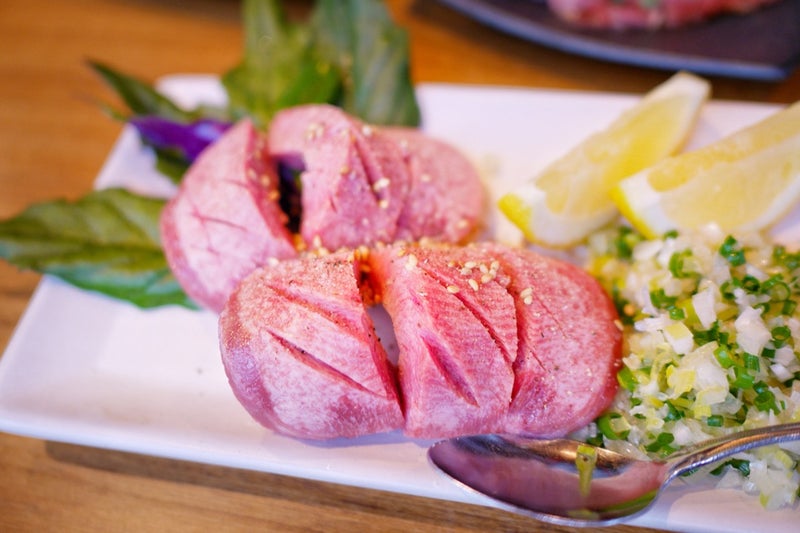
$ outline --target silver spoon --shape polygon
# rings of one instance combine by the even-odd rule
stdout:
[[[489,496],[507,509],[525,514],[546,522],[571,526],[589,526],[608,525],[626,520],[644,512],[673,479],[692,470],[754,447],[791,441],[800,440],[800,422],[738,432],[729,436],[707,441],[685,449],[662,461],[649,461],[632,458],[619,453],[567,439],[544,440],[506,435],[482,435],[453,438],[436,443],[428,450],[428,457],[435,466],[467,488]]]

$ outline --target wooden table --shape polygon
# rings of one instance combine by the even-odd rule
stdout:
[[[3,0],[0,9],[0,219],[12,216],[29,204],[59,197],[75,198],[87,192],[122,127],[100,113],[95,102],[114,98],[84,64],[87,57],[102,60],[150,80],[171,73],[221,73],[239,60],[241,49],[240,3],[229,0],[102,0]],[[245,530],[316,531],[567,531],[498,511],[279,476],[103,450],[0,434],[0,531],[226,531]],[[394,19],[410,31],[414,80],[641,93],[668,77],[664,72],[604,63],[564,54],[495,32],[433,1],[390,0]],[[40,276],[0,263],[0,347],[6,346]],[[715,97],[786,104],[800,98],[800,71],[779,84],[712,78]],[[294,2],[291,10],[301,12],[308,4]],[[636,528],[618,526],[608,531],[630,531]]]

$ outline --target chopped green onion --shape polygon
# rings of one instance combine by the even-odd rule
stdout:
[[[621,387],[629,391],[633,391],[638,384],[638,380],[633,373],[628,367],[624,367],[617,373],[617,380]]]
[[[771,330],[772,340],[773,343],[776,348],[779,348],[785,345],[792,337],[791,329],[787,326],[777,326]]]
[[[642,236],[631,229],[623,226],[619,228],[618,234],[612,243],[613,254],[618,258],[626,260],[631,259],[633,254],[633,249],[637,244],[643,240]]]
[[[753,401],[754,404],[759,411],[766,412],[772,411],[777,414],[780,410],[776,403],[776,399],[774,393],[769,390],[763,390],[757,394],[757,395]]]
[[[682,320],[686,318],[686,314],[685,310],[679,307],[671,306],[668,311],[670,318],[674,320]]]
[[[790,271],[794,271],[800,267],[800,252],[792,253],[794,254],[787,253],[785,247],[781,245],[776,245],[773,251],[773,258],[775,262],[780,264]]]
[[[633,307],[628,300],[621,295],[621,290],[618,284],[615,283],[611,288],[611,296],[620,319],[624,325],[633,325],[634,321],[633,313],[629,312]]]
[[[769,302],[761,302],[754,305],[753,306],[754,308],[761,311],[762,316],[766,316],[770,312],[771,308],[771,306]]]
[[[743,404],[739,411],[736,412],[733,417],[735,422],[739,424],[743,424],[747,418],[748,412],[749,412],[749,408],[747,404]]]
[[[579,445],[576,451],[575,463],[579,478],[579,488],[580,494],[584,497],[588,497],[591,490],[591,482],[596,464],[597,460],[597,451],[594,447],[585,445]]]
[[[717,476],[721,474],[726,467],[730,467],[735,469],[739,471],[742,475],[746,477],[750,475],[750,461],[746,460],[738,459],[731,459],[726,461],[716,468],[710,472],[713,475]]]
[[[686,259],[692,256],[691,250],[683,250],[672,254],[670,258],[668,267],[671,273],[675,278],[682,279],[690,278],[696,276],[695,272],[686,269]]]
[[[736,366],[734,369],[735,379],[731,384],[734,388],[739,389],[752,389],[755,379],[755,377],[751,374],[743,367]]]
[[[666,295],[666,294],[663,288],[660,288],[650,292],[650,298],[651,302],[656,308],[663,309],[667,309],[675,305],[677,298]]]
[[[751,370],[757,373],[760,369],[759,357],[745,352],[744,357],[744,366],[747,370]]]
[[[736,363],[732,357],[729,347],[724,345],[718,347],[714,352],[715,357],[721,366],[725,369],[729,368],[735,365]]]
[[[741,278],[740,285],[742,288],[751,293],[755,293],[759,292],[760,287],[760,283],[758,279],[751,275],[747,275]]]
[[[596,434],[590,436],[585,439],[586,443],[593,446],[602,447],[604,444],[603,434],[599,432],[594,433]]]
[[[761,292],[770,296],[770,299],[774,301],[783,301],[789,299],[791,296],[791,291],[788,284],[785,282],[780,274],[776,274],[764,281],[761,285]]]
[[[668,422],[678,420],[685,416],[683,411],[678,409],[672,401],[668,400],[664,403],[667,406],[668,412],[664,419],[665,422]]]
[[[712,234],[700,231],[654,239],[639,255],[639,243],[630,232],[621,232],[632,256],[624,261],[609,255],[610,241],[599,236],[590,244],[603,254],[590,264],[603,266],[592,271],[612,295],[618,309],[624,310],[625,366],[618,374],[620,390],[610,411],[594,421],[594,440],[613,447],[619,438],[655,459],[667,456],[684,446],[695,444],[705,435],[728,435],[743,427],[761,427],[767,424],[795,421],[800,408],[794,381],[800,382],[800,342],[794,343],[800,318],[800,256],[774,246],[760,234],[743,233],[711,243]],[[762,487],[759,480],[752,480],[763,497],[788,501],[800,487],[797,477],[792,474],[796,462],[777,446],[755,452],[744,452],[715,471],[720,474],[728,466],[747,476],[752,460],[791,475],[790,485]]]
[[[598,429],[602,434],[605,437],[611,440],[622,440],[626,439],[629,433],[628,431],[618,432],[613,428],[614,421],[623,418],[619,413],[606,413],[597,419],[596,423]]]
[[[728,261],[733,267],[743,265],[746,261],[745,255],[738,242],[733,236],[729,235],[724,241],[719,250],[720,255]]]
[[[671,446],[675,438],[673,434],[668,432],[661,432],[653,442],[645,446],[646,451],[653,453],[658,452],[663,456],[673,453],[677,449]]]
[[[736,282],[735,278],[730,280],[726,281],[720,286],[720,293],[723,299],[730,300],[734,300],[735,298],[734,289],[737,288]]]
[[[718,319],[708,330],[700,330],[693,333],[695,341],[698,345],[703,345],[712,342],[716,342],[721,345],[729,345],[729,333],[720,330],[720,323]]]

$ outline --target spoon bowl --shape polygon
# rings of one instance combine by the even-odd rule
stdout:
[[[581,442],[567,439],[540,439],[498,434],[459,437],[438,442],[429,449],[428,456],[433,465],[468,489],[485,495],[500,503],[501,507],[528,515],[543,521],[567,526],[587,526],[608,525],[631,519],[647,510],[666,486],[675,478],[692,470],[755,447],[791,441],[800,440],[800,422],[744,431],[691,446],[662,461],[641,460]]]

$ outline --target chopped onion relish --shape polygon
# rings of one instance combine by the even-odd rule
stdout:
[[[794,253],[758,234],[726,235],[714,226],[690,233],[671,232],[660,239],[648,240],[626,226],[594,235],[589,244],[589,269],[611,294],[618,309],[625,332],[623,366],[617,377],[621,387],[612,408],[584,432],[584,438],[610,448],[653,458],[664,457],[685,446],[747,428],[800,421],[800,313],[797,308],[800,292],[800,253]],[[800,446],[785,443],[741,454],[722,465],[705,469],[728,487],[735,485],[757,494],[768,509],[792,504],[798,495]]]

